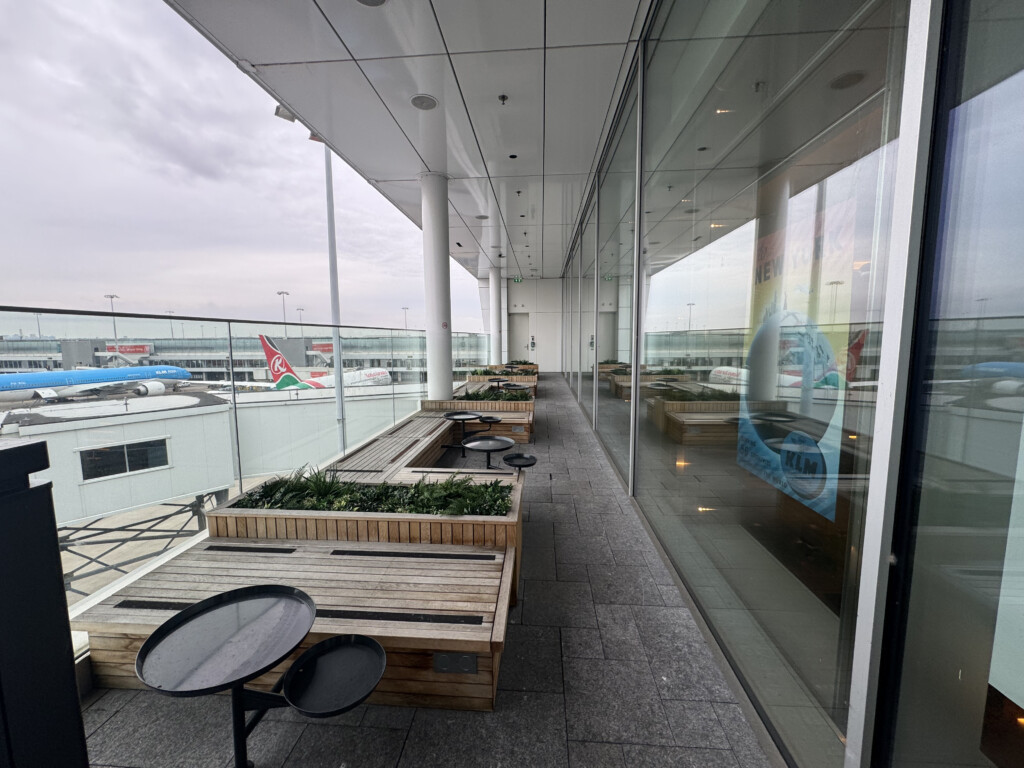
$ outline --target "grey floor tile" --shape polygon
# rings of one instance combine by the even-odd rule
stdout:
[[[503,690],[561,693],[563,689],[562,680],[562,653],[559,631],[557,627],[511,626],[507,628],[505,647],[501,657],[498,687]]]
[[[337,768],[341,766],[359,766],[363,768],[391,768],[398,765],[406,735],[406,731],[383,728],[366,728],[332,725],[310,725],[305,728],[282,768]]]
[[[605,658],[627,660],[647,660],[647,655],[635,623],[632,611],[629,606],[606,604],[594,605],[601,634],[602,644]]]
[[[569,768],[625,768],[621,745],[617,744],[569,741]]]
[[[565,563],[556,563],[557,581],[564,581],[589,582],[589,573],[585,564]]]
[[[494,712],[489,713],[418,709],[401,758],[401,768],[452,768],[456,766],[493,767],[504,766],[527,766],[531,768],[561,768],[568,765],[563,697],[559,694],[499,691]]]
[[[587,659],[565,659],[564,664],[566,721],[569,738],[578,741],[606,741],[657,744],[672,744],[672,734],[647,661],[630,661]]]
[[[731,744],[711,702],[701,701],[665,701],[663,705],[673,734],[674,741],[677,746],[717,749],[731,749]]]
[[[741,768],[771,768],[771,764],[761,748],[745,717],[737,704],[715,702],[713,706],[716,712]]]
[[[690,749],[691,748],[623,745],[625,763],[633,768],[738,768],[737,758],[731,751],[725,750]]]
[[[597,627],[597,622],[589,583],[548,581],[528,581],[524,600],[523,615],[523,624],[565,627]]]
[[[602,536],[559,536],[555,535],[556,558],[558,563],[602,564],[609,565],[615,564],[607,540]]]
[[[195,698],[176,698],[141,692],[129,706],[120,709],[93,733],[88,742],[90,760],[95,763],[153,768],[220,768],[232,755],[230,700],[225,696],[210,696]]]
[[[571,627],[561,628],[561,648],[563,657],[570,658],[605,658],[601,639],[601,634],[598,629]]]
[[[652,666],[659,689],[664,699],[711,701],[734,703],[735,697],[718,668],[709,654],[682,654],[676,659],[652,661]]]
[[[255,729],[247,740],[248,759],[261,768],[280,768],[285,765],[294,748],[307,727],[305,723],[298,723],[264,720]],[[222,768],[234,768],[234,758],[230,756]],[[307,718],[306,723],[310,722]]]
[[[707,650],[706,642],[689,611],[684,607],[637,606],[632,609],[639,633],[649,656],[653,660],[667,660],[676,659],[696,650]]]
[[[646,566],[588,565],[589,578],[595,603],[605,603],[635,605],[662,605],[663,601],[661,593]]]
[[[403,729],[408,729],[412,722],[415,711],[413,707],[406,707],[375,705],[365,705],[365,711],[360,725],[364,727],[373,727]]]
[[[526,579],[551,581],[556,580],[556,572],[555,553],[554,549],[547,549],[530,546],[524,542],[521,576]]]

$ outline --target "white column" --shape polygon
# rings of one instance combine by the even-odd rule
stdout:
[[[489,273],[490,317],[490,335],[491,339],[490,358],[489,363],[494,364],[499,364],[503,362],[502,357],[502,317],[503,313],[501,283],[501,267],[491,267]]]
[[[420,176],[422,204],[422,222],[426,317],[426,338],[428,393],[428,399],[449,399],[453,392],[449,255],[448,202],[448,181],[446,175],[435,173],[425,173]]]

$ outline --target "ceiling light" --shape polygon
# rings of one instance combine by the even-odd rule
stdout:
[[[511,154],[507,157],[509,157],[509,159],[517,159],[519,155],[515,154]]]
[[[679,201],[682,203],[688,203],[692,202],[692,200],[688,198],[684,198]]]
[[[462,247],[463,247],[461,243],[460,242],[456,242],[457,247],[461,248]]]
[[[416,108],[425,111],[431,110],[437,107],[438,103],[436,98],[427,94],[416,94],[411,99],[411,104]]]
[[[490,217],[488,215],[480,214],[474,217],[478,220],[486,220]]]
[[[525,218],[525,215],[524,214],[520,214],[519,217],[521,218]]]
[[[864,80],[866,75],[863,71],[849,71],[838,76],[828,83],[829,88],[835,90],[843,90],[855,86]]]
[[[721,228],[726,226],[725,224],[719,223],[711,223],[709,228]]]
[[[732,112],[735,110],[729,109],[716,109],[714,114],[718,115],[727,114]]]
[[[368,7],[379,7],[383,5],[387,0],[356,0],[361,4]]]
[[[698,213],[700,209],[694,208],[684,209],[683,213],[688,214],[694,214]]]
[[[652,241],[648,244],[652,246],[659,245],[661,244],[661,241]]]

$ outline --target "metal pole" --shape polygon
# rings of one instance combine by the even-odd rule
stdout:
[[[344,391],[344,371],[340,330],[340,299],[336,244],[331,149],[324,143],[325,172],[328,228],[329,264],[332,328],[332,347],[334,362],[336,418],[340,451],[343,455],[346,450],[346,421]]]
[[[173,320],[172,316],[175,314],[173,310],[168,310],[165,312],[168,316],[171,338],[173,341],[174,337],[173,324]]]
[[[296,309],[299,316],[300,332],[300,338],[304,338],[304,329],[302,316],[305,309],[300,307]]]
[[[115,357],[120,354],[119,349],[119,343],[116,325],[116,317],[114,314],[114,300],[120,297],[112,293],[103,296],[109,299],[112,318],[114,339],[115,339]]]
[[[228,352],[228,380],[231,390],[231,409],[234,425],[236,457],[239,485],[239,495],[244,491],[241,456],[241,448],[238,412],[237,394],[234,379],[233,339],[232,324],[228,321],[227,328]],[[181,333],[184,339],[184,328]]]
[[[290,295],[289,292],[281,290],[276,293],[281,296],[282,306],[282,322],[284,326],[285,337],[288,338],[288,327],[286,317],[285,295],[286,296]]]
[[[36,320],[37,326],[37,338],[41,339],[40,313],[35,313]]]

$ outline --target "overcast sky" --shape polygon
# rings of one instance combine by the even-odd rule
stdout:
[[[118,294],[116,308],[122,311],[281,320],[280,290],[287,290],[287,320],[295,322],[301,305],[305,322],[330,321],[323,151],[303,127],[273,117],[274,101],[161,1],[35,0],[0,4],[0,165],[4,187],[0,218],[0,305],[110,310],[104,294]],[[334,181],[343,324],[402,328],[405,305],[410,328],[423,328],[422,244],[420,230],[336,157]],[[455,330],[482,331],[476,280],[452,262],[452,323]]]

